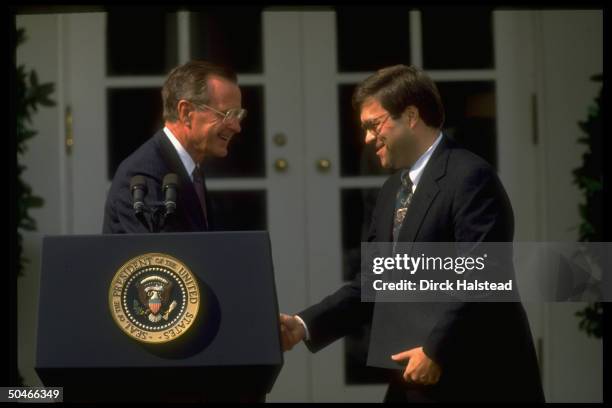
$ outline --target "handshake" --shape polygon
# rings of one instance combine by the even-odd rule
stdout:
[[[441,373],[441,367],[424,353],[423,347],[415,347],[390,356],[391,359],[403,367],[403,379],[407,382],[412,382],[417,384],[426,385],[436,384],[439,380]],[[280,313],[280,324],[281,344],[283,351],[291,350],[294,346],[306,337],[306,328],[296,316],[287,315]]]
[[[305,329],[301,322],[294,316],[292,316],[281,313],[280,316],[280,326],[281,342],[283,351],[287,351],[292,349],[295,345],[304,339],[306,335]]]

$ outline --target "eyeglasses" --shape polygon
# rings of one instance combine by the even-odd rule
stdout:
[[[209,106],[205,104],[194,104],[195,106],[208,109],[218,114],[223,117],[223,123],[230,121],[237,120],[239,124],[247,115],[247,109],[236,108],[230,109],[225,112],[220,111]]]
[[[387,113],[366,121],[361,126],[365,133],[370,132],[376,137],[380,134],[380,130],[384,125],[387,120],[391,115]],[[384,116],[387,117],[380,123],[380,119]]]

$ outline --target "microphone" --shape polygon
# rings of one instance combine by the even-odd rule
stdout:
[[[144,198],[147,193],[146,180],[144,176],[140,175],[136,175],[131,178],[130,186],[130,190],[132,194],[133,202],[133,208],[136,215],[141,214],[144,209]]]
[[[164,177],[162,185],[162,189],[164,193],[164,204],[166,208],[166,215],[172,214],[176,210],[177,188],[178,180],[178,176],[174,173],[169,173]]]

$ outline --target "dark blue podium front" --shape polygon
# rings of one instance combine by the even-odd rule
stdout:
[[[271,390],[283,363],[279,334],[278,309],[269,237],[266,231],[224,232],[66,236],[48,236],[44,238],[38,319],[36,370],[46,386],[64,386],[65,400],[70,401],[72,395],[78,400],[156,401],[190,396],[198,400],[241,400],[243,396],[264,395]],[[161,253],[176,258],[189,267],[199,283],[201,303],[196,321],[182,337],[164,344],[149,344],[138,341],[124,333],[113,319],[109,305],[109,291],[116,272],[129,260],[147,253]]]

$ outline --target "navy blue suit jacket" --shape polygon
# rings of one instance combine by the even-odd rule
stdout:
[[[315,352],[365,324],[374,322],[372,330],[383,326],[387,335],[404,336],[407,349],[416,347],[409,338],[421,338],[424,352],[442,367],[440,382],[432,386],[408,385],[401,380],[402,370],[390,370],[390,385],[386,397],[386,401],[544,401],[536,355],[527,318],[521,303],[465,302],[442,305],[443,314],[438,312],[435,325],[425,333],[416,332],[423,326],[419,320],[432,315],[434,308],[440,309],[441,303],[373,303],[361,302],[361,280],[359,274],[355,279],[318,303],[299,313],[309,329],[310,339],[305,343],[311,351]],[[513,240],[514,228],[513,212],[507,195],[493,168],[479,157],[455,144],[444,136],[424,170],[399,233],[398,242],[505,242]],[[391,242],[395,197],[400,185],[400,171],[386,181],[380,191],[373,214],[367,241]],[[381,333],[370,333],[372,338]]]
[[[175,173],[178,177],[177,205],[176,212],[166,220],[165,224],[161,230],[155,232],[189,232],[204,231],[213,229],[213,210],[205,187],[207,206],[207,224],[205,221],[198,197],[190,177],[187,173],[176,150],[164,132],[160,130],[155,135],[142,145],[122,162],[116,172],[106,201],[103,228],[103,233],[142,233],[151,232],[152,214],[145,215],[145,222],[135,216],[133,208],[133,202],[130,186],[131,178],[136,175],[141,175],[145,177],[148,192],[145,198],[145,204],[149,205],[155,202],[163,202],[164,196],[162,189],[163,178],[169,173]]]

